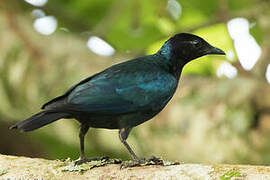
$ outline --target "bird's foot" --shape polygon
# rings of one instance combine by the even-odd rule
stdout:
[[[164,163],[163,159],[153,156],[152,156],[147,160],[150,165],[153,165],[151,164],[156,165],[164,165]]]
[[[154,156],[150,157],[149,159],[145,159],[145,158],[135,160],[126,162],[124,162],[121,164],[121,168],[135,167],[140,166],[156,165],[164,165],[164,163],[162,159],[160,158],[158,158]]]
[[[81,164],[93,161],[108,161],[109,159],[109,157],[107,156],[103,156],[105,157],[101,157],[87,158],[82,158],[78,160],[75,161],[75,165],[81,165]]]

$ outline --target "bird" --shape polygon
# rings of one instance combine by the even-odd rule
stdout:
[[[104,70],[86,78],[70,88],[63,94],[47,102],[41,107],[41,111],[27,119],[16,124],[10,127],[10,129],[19,129],[25,132],[32,131],[61,119],[76,119],[80,124],[79,134],[80,144],[80,159],[75,163],[80,164],[92,160],[85,156],[84,140],[86,134],[90,128],[119,129],[119,139],[128,151],[134,161],[139,162],[143,162],[143,158],[139,158],[128,144],[127,139],[132,128],[141,124],[151,119],[164,109],[175,93],[178,86],[183,67],[189,62],[202,56],[212,54],[221,55],[225,55],[224,51],[211,45],[199,36],[187,33],[178,33],[168,39],[156,53],[133,59],[114,65]]]

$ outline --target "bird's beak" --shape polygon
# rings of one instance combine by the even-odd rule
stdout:
[[[212,54],[225,55],[225,52],[222,50],[218,48],[211,46],[212,47],[207,50],[207,54]]]

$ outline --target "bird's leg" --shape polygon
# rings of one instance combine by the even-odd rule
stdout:
[[[89,125],[85,124],[81,124],[79,133],[80,143],[80,158],[81,160],[86,159],[85,155],[84,140],[85,136],[89,129]]]
[[[154,165],[152,164],[159,165],[163,165],[163,160],[160,159],[153,156],[149,159],[142,158],[138,158],[137,156],[131,148],[126,141],[127,137],[128,137],[129,133],[131,130],[131,128],[123,128],[119,130],[119,138],[120,140],[124,145],[127,149],[131,155],[134,161],[135,162],[127,163],[123,163],[120,168],[131,167],[143,165]]]
[[[79,135],[80,141],[80,159],[76,161],[75,160],[75,165],[79,165],[87,162],[93,161],[97,160],[95,161],[102,160],[107,160],[110,158],[108,157],[100,157],[90,158],[86,158],[85,155],[84,140],[85,136],[89,129],[89,125],[87,124],[82,123],[80,127]]]
[[[80,127],[79,133],[80,143],[80,159],[75,162],[76,166],[77,165],[87,162],[87,160],[85,156],[84,144],[84,140],[85,136],[89,129],[89,125],[84,123],[82,123]]]
[[[137,157],[137,156],[131,148],[126,141],[126,139],[127,139],[130,132],[132,128],[121,128],[119,131],[119,138],[120,140],[124,145],[127,149],[131,155],[133,159],[134,160],[138,162],[143,161]]]
[[[84,123],[82,123],[80,127],[79,133],[80,145],[80,159],[75,162],[76,166],[77,165],[87,162],[87,160],[85,156],[84,140],[85,136],[89,129],[89,125]]]

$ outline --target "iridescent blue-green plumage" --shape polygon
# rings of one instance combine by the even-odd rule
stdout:
[[[82,124],[80,132],[81,150],[81,158],[84,159],[84,136],[90,127],[99,128],[120,129],[119,134],[120,139],[127,148],[134,159],[139,159],[125,141],[132,127],[136,126],[150,119],[160,112],[166,105],[172,97],[176,90],[181,74],[182,69],[186,63],[201,56],[208,54],[225,54],[221,50],[212,46],[201,38],[190,34],[182,33],[174,36],[164,43],[162,47],[157,53],[127,61],[113,66],[83,80],[74,86],[70,88],[67,92],[43,105],[41,112],[11,127],[13,129],[21,129],[24,131],[30,131],[43,126],[61,118],[74,118]]]
[[[163,109],[173,95],[177,87],[178,81],[174,76],[166,71],[158,62],[164,61],[163,55],[159,54],[155,54],[139,58],[115,65],[91,77],[87,80],[73,88],[68,93],[61,97],[57,101],[53,101],[44,106],[44,110],[52,110],[67,111],[74,117],[80,121],[89,123],[91,127],[117,129],[130,126],[131,127],[135,126],[151,118]]]

